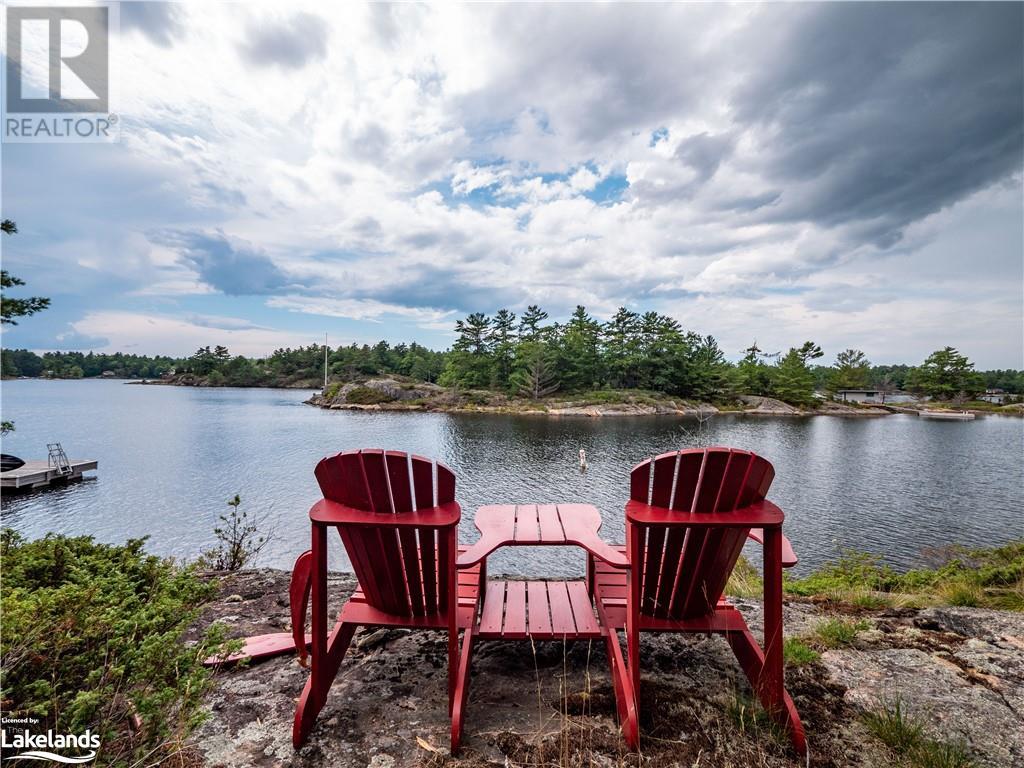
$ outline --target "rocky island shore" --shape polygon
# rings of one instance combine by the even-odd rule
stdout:
[[[602,644],[483,642],[475,650],[464,748],[458,757],[448,755],[445,640],[439,633],[363,629],[356,637],[309,743],[296,753],[289,742],[294,705],[308,673],[290,656],[217,672],[207,699],[209,717],[190,740],[197,764],[217,768],[352,766],[358,768],[521,766],[803,766],[759,714],[739,667],[723,640],[646,634],[642,646],[644,723],[641,754],[628,752],[617,733],[612,691]],[[1024,614],[970,607],[860,608],[823,599],[788,600],[786,607],[787,681],[808,733],[811,766],[968,766],[1007,768],[1024,762]],[[288,629],[287,572],[255,569],[226,576],[192,634],[217,621],[236,637]],[[910,747],[894,748],[879,736],[890,732],[896,707],[908,734],[914,727],[923,758],[943,762],[920,762]],[[355,585],[351,575],[331,575],[332,614]],[[737,599],[755,634],[761,630],[761,606],[757,600]]]
[[[654,392],[631,390],[612,390],[578,394],[557,394],[536,400],[512,397],[488,390],[459,390],[397,377],[377,377],[332,384],[323,392],[313,394],[305,403],[318,407],[333,410],[504,413],[599,417],[667,415],[690,416],[708,416],[724,412],[777,416],[838,415],[847,416],[871,416],[886,415],[885,411],[824,401],[816,409],[798,408],[769,397],[742,396],[730,405],[688,401]]]

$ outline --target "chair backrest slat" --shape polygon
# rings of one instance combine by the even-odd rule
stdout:
[[[749,529],[701,528],[643,524],[640,539],[645,545],[639,557],[633,557],[633,577],[640,580],[641,613],[662,618],[687,618],[704,615],[714,609],[742,549]],[[691,514],[727,513],[764,499],[774,477],[774,470],[768,461],[750,452],[726,448],[715,447],[662,454],[638,465],[631,474],[630,491],[632,500]]]
[[[447,532],[427,527],[400,527],[391,522],[395,516],[452,502],[455,498],[455,476],[446,466],[436,463],[437,500],[435,500],[435,463],[427,459],[402,452],[369,449],[358,451],[348,451],[323,459],[317,466],[315,473],[325,498],[373,514],[373,523],[338,526],[342,541],[367,602],[380,610],[397,615],[429,615],[446,611],[449,604],[448,574],[454,569],[455,553],[448,543]]]

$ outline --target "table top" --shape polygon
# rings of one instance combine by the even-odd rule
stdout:
[[[536,505],[491,505],[479,507],[474,522],[482,537],[457,558],[458,567],[467,567],[482,560],[495,550],[504,546],[578,546],[612,566],[626,568],[629,564],[626,556],[603,540],[598,533],[602,522],[600,512],[592,505],[571,503]]]

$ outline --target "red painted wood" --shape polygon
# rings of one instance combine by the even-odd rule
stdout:
[[[307,613],[307,606],[310,599],[312,584],[313,553],[310,549],[298,556],[294,564],[289,586],[290,611],[292,627],[293,647],[297,649],[300,663],[304,668],[307,664],[307,655],[305,626]]]
[[[409,457],[406,452],[388,451],[384,454],[386,464],[393,509],[395,513],[406,513],[414,509],[412,488],[409,475]]]
[[[765,657],[759,690],[765,702],[766,709],[773,714],[777,714],[782,703],[783,675],[782,578],[781,551],[781,532],[777,529],[767,529],[764,533],[763,555],[764,603],[764,641],[763,645]]]
[[[450,502],[440,506],[421,508],[414,512],[409,512],[383,519],[381,515],[367,510],[363,510],[326,499],[321,499],[312,506],[309,513],[311,520],[331,525],[360,526],[381,526],[423,528],[427,527],[440,528],[447,527],[457,522],[462,514],[458,503]]]
[[[676,483],[676,488],[671,507],[676,510],[686,512],[693,512],[693,504],[703,465],[704,455],[702,451],[681,451],[677,470]]]
[[[407,587],[410,606],[413,615],[424,615],[425,609],[424,592],[421,565],[419,557],[419,549],[415,529],[402,528],[398,530],[398,534]]]
[[[425,609],[428,614],[434,614],[438,609],[438,591],[437,568],[436,539],[438,532],[434,530],[422,528],[418,531],[420,546],[420,553]]]
[[[453,591],[453,582],[455,571],[454,563],[455,547],[447,531],[438,531],[437,538],[437,579],[438,583],[437,602],[438,611],[443,612],[447,610],[450,595]]]
[[[529,634],[535,637],[546,635],[550,636],[552,628],[547,588],[547,583],[539,581],[527,582],[527,617]]]
[[[585,583],[578,581],[569,581],[566,585],[568,597],[571,605],[577,635],[599,635],[601,631],[594,614],[594,610]]]
[[[442,505],[454,502],[455,498],[455,474],[446,466],[437,461],[437,505]]]
[[[506,585],[504,581],[491,581],[487,583],[479,622],[478,631],[489,635],[500,636],[502,632],[505,606],[505,589]]]
[[[565,535],[556,505],[540,505],[538,508],[538,514],[540,530],[540,536],[542,540],[552,542],[565,540]]]
[[[627,519],[637,525],[673,525],[697,528],[728,527],[745,529],[755,527],[777,527],[783,523],[784,515],[774,503],[763,500],[731,512],[715,513],[689,513],[651,506],[630,501],[626,505]]]
[[[776,721],[788,728],[796,750],[805,752],[806,742],[798,715],[783,685],[781,568],[796,558],[782,533],[783,513],[765,497],[775,473],[767,460],[745,451],[718,447],[679,452],[674,472],[674,489],[667,503],[662,466],[669,466],[666,454],[642,463],[630,473],[630,500],[627,504],[627,554],[631,566],[627,582],[605,563],[593,562],[593,593],[609,644],[609,655],[621,719],[629,703],[634,703],[639,688],[639,637],[641,631],[725,633],[744,670],[764,704]],[[741,614],[724,600],[722,593],[748,534],[765,545],[765,649],[759,648],[748,630]],[[621,665],[616,660],[620,650],[616,629],[626,629],[626,659]],[[650,472],[652,491],[649,503],[644,492],[645,472]],[[626,700],[626,683],[632,683],[634,700]],[[669,597],[668,612],[663,606]]]
[[[415,508],[419,510],[433,508],[436,504],[434,490],[434,467],[432,461],[422,456],[413,455],[411,459],[413,479]]]
[[[366,511],[374,511],[367,487],[360,452],[356,451],[346,451],[335,457],[339,469],[344,478],[345,486],[344,494],[337,498],[330,498],[324,490],[325,497],[333,501],[337,501],[353,508]]]
[[[540,542],[540,535],[538,510],[536,505],[521,505],[516,507],[515,520],[515,529],[514,538],[516,543],[523,543],[527,544]]]
[[[785,535],[782,535],[782,566],[785,568],[793,567],[798,563],[798,559],[793,548],[791,543]],[[751,528],[748,533],[748,537],[759,544],[763,544],[764,531],[759,528]]]
[[[571,638],[577,635],[577,629],[572,606],[567,589],[566,583],[562,581],[547,582],[547,588],[550,611],[552,633],[557,637]]]
[[[670,503],[676,464],[678,459],[678,452],[670,452],[655,457],[652,462],[653,470],[653,477],[651,495],[651,502],[652,506],[668,507]]]
[[[651,461],[645,460],[634,467],[630,474],[630,498],[635,501],[645,504],[650,503],[650,483]]]
[[[388,484],[388,475],[385,462],[384,451],[379,449],[363,449],[360,454],[367,491],[369,496],[372,510],[377,513],[393,513]]]
[[[307,582],[312,598],[311,674],[298,705],[292,739],[298,747],[308,736],[355,630],[360,624],[448,630],[449,662],[449,707],[453,715],[453,746],[457,746],[461,725],[461,708],[465,703],[471,631],[476,615],[484,567],[472,565],[463,575],[456,572],[457,528],[461,513],[455,501],[455,477],[448,468],[436,464],[437,495],[435,499],[435,464],[421,457],[377,449],[345,452],[321,461],[315,471],[325,497],[310,510],[313,548],[307,559],[298,561],[292,587],[293,621],[301,632]],[[327,609],[326,582],[326,526],[337,527],[360,585],[340,612],[339,621],[330,638],[326,636]],[[458,630],[467,629],[462,661],[458,648]],[[308,569],[308,580],[300,571]]]
[[[304,657],[306,648],[311,639],[311,635],[300,635],[298,647],[291,632],[280,632],[247,637],[243,648],[236,652],[225,656],[216,655],[208,657],[202,662],[204,666],[215,667],[232,665],[242,660],[251,661],[257,661],[295,651],[300,648]]]
[[[502,636],[508,639],[525,639],[527,635],[526,583],[519,581],[507,582],[505,600],[505,612]]]
[[[658,579],[664,554],[664,546],[665,526],[651,526],[646,528],[647,537],[643,547],[645,561],[642,572],[642,585],[641,590],[642,606],[641,610],[646,613],[653,613],[656,607]]]
[[[465,567],[481,561],[499,547],[521,545],[536,546],[564,545],[569,544],[581,547],[596,557],[624,568],[628,566],[626,558],[601,539],[598,533],[601,523],[600,513],[592,505],[576,504],[559,504],[554,509],[559,523],[555,527],[549,510],[544,512],[549,528],[556,528],[556,535],[550,539],[543,537],[525,541],[519,539],[517,520],[522,516],[524,536],[531,536],[538,525],[541,512],[536,506],[489,505],[478,508],[473,524],[481,531],[481,538],[458,557],[458,567]]]

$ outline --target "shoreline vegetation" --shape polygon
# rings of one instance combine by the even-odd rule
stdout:
[[[783,351],[764,350],[754,341],[733,363],[714,337],[683,329],[674,318],[653,312],[640,314],[621,307],[607,322],[600,322],[579,305],[565,322],[550,322],[548,313],[534,304],[518,315],[504,308],[491,315],[475,312],[454,323],[455,340],[449,350],[435,351],[415,343],[354,344],[333,348],[320,345],[276,350],[267,357],[255,359],[233,354],[224,346],[203,347],[187,358],[73,352],[36,354],[27,350],[3,350],[0,366],[3,377],[90,378],[137,378],[184,386],[282,387],[324,389],[312,404],[329,407],[367,406],[406,410],[483,410],[560,413],[690,413],[708,408],[772,413],[860,413],[860,407],[826,403],[835,392],[870,388],[885,395],[907,392],[935,403],[990,411],[978,397],[991,388],[1013,403],[1024,400],[1024,370],[975,371],[973,362],[951,346],[936,350],[918,365],[873,365],[861,349],[839,350],[830,366],[819,364],[825,352],[811,340]]]
[[[202,754],[208,744],[231,750],[246,740],[230,732],[236,706],[216,706],[226,686],[245,679],[244,699],[261,690],[275,703],[274,717],[289,721],[303,673],[291,659],[279,659],[236,672],[209,671],[200,664],[207,655],[237,649],[237,637],[259,631],[281,631],[287,620],[287,572],[270,569],[211,572],[208,562],[183,563],[146,554],[143,539],[120,545],[101,544],[88,537],[48,536],[31,542],[6,529],[1,537],[5,574],[1,587],[5,626],[1,645],[6,716],[34,717],[55,730],[91,727],[103,736],[99,765],[153,764],[182,765],[252,765],[250,751],[237,763]],[[1024,539],[989,549],[951,547],[925,552],[926,567],[899,573],[868,554],[850,552],[805,576],[786,580],[788,674],[799,680],[805,671],[818,683],[798,686],[807,712],[840,712],[862,731],[865,718],[890,718],[896,705],[926,713],[919,696],[949,696],[948,681],[921,679],[919,687],[887,694],[903,696],[901,702],[879,702],[858,714],[849,705],[855,682],[821,684],[821,677],[850,678],[872,648],[896,654],[941,653],[943,669],[963,669],[974,681],[1000,691],[994,671],[960,663],[950,650],[961,644],[949,631],[972,637],[972,625],[1019,627],[1024,606]],[[749,739],[752,750],[766,748],[779,759],[753,765],[789,765],[784,740],[773,742],[768,731],[748,732],[761,718],[748,694],[736,690],[736,700],[747,712],[736,722],[730,702],[704,702],[715,721]],[[351,674],[361,675],[361,656],[389,643],[402,642],[418,643],[408,662],[419,665],[425,649],[444,646],[427,637],[383,630],[358,636]],[[726,588],[757,625],[761,582],[755,568],[743,562]],[[533,685],[534,664],[516,663],[498,654],[495,684]],[[868,722],[869,742],[884,755],[887,742]],[[334,574],[331,581],[345,592],[354,586],[350,575]],[[979,746],[956,744],[966,759]],[[402,705],[414,711],[429,706],[425,700]],[[344,738],[380,738],[370,730]],[[269,695],[274,685],[283,685],[287,696]],[[714,662],[697,667],[721,675]],[[603,694],[593,693],[592,706],[600,708]],[[1019,649],[1005,652],[1020,665]],[[236,726],[252,721],[247,709]],[[565,663],[560,649],[551,665]],[[610,731],[609,749],[619,744]],[[597,670],[604,662],[584,660]],[[549,650],[534,651],[546,660]],[[895,670],[906,666],[894,657]],[[222,731],[219,742],[209,731]]]

